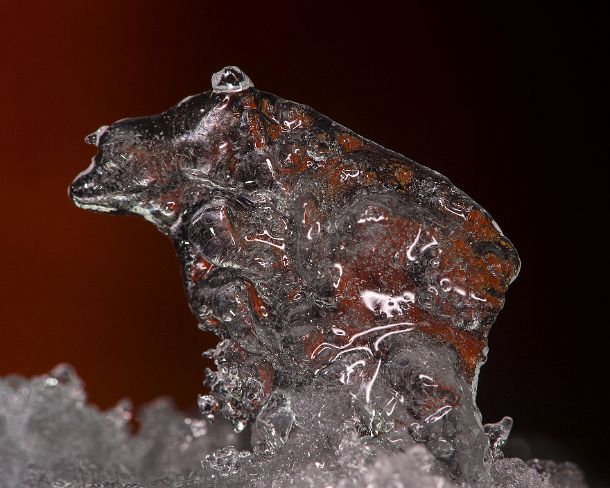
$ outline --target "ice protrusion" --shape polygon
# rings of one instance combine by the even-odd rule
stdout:
[[[504,456],[501,450],[506,443],[513,425],[513,420],[511,417],[505,416],[499,422],[491,424],[484,424],[484,433],[488,436],[490,445],[491,453],[493,459],[500,459]]]
[[[294,426],[296,417],[294,412],[291,407],[290,397],[284,394],[280,391],[276,391],[271,396],[257,417],[254,429],[260,435],[256,435],[252,438],[258,439],[258,444],[253,446],[255,450],[262,451],[273,451],[281,447],[287,440]]]

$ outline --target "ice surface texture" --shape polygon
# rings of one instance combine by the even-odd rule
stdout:
[[[210,395],[200,397],[201,411],[210,418],[219,413],[230,419],[238,432],[253,418],[252,454],[230,450],[210,455],[203,466],[236,478],[226,486],[235,486],[250,473],[271,473],[276,486],[299,486],[298,475],[313,480],[305,486],[358,486],[370,475],[372,486],[447,486],[449,481],[493,484],[495,467],[505,463],[499,450],[510,430],[510,419],[484,427],[475,400],[478,370],[486,359],[488,330],[502,307],[507,287],[517,275],[520,263],[515,249],[486,211],[440,174],[365,139],[310,108],[255,89],[250,79],[237,67],[228,67],[212,76],[212,91],[192,96],[158,116],[123,120],[90,134],[86,141],[100,148],[89,169],[77,177],[69,191],[77,206],[95,211],[141,215],[173,240],[182,264],[188,301],[202,328],[215,332],[222,342],[211,352],[218,370],[206,372]],[[429,480],[401,485],[419,475]],[[541,477],[523,464],[526,476]]]
[[[28,380],[16,376],[0,379],[0,488],[18,488],[83,487],[91,483],[114,482],[106,486],[122,486],[134,481],[170,477],[178,480],[199,469],[202,457],[228,444],[239,445],[240,440],[227,423],[220,422],[212,425],[202,419],[187,419],[173,407],[169,400],[159,399],[139,413],[140,427],[137,437],[131,434],[132,409],[128,401],[120,402],[114,409],[103,412],[85,403],[86,397],[81,382],[70,367],[60,364],[50,374]],[[185,481],[182,486],[190,486]]]

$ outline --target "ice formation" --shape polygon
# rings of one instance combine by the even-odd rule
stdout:
[[[571,465],[504,459],[501,450],[512,425],[510,417],[484,427],[475,401],[478,370],[486,358],[488,332],[521,265],[515,249],[486,211],[440,174],[365,139],[310,108],[255,89],[250,78],[234,66],[212,75],[212,91],[189,97],[161,115],[120,121],[87,137],[99,150],[90,167],[74,181],[69,192],[77,206],[95,211],[141,215],[173,240],[182,263],[188,301],[202,328],[216,333],[222,341],[210,354],[218,368],[206,374],[210,394],[198,398],[203,417],[225,416],[239,433],[251,422],[250,440],[199,420],[185,419],[162,403],[146,409],[141,433],[131,437],[125,406],[102,414],[86,404],[76,376],[67,369],[30,381],[6,380],[0,391],[7,418],[0,417],[0,432],[14,448],[0,450],[0,471],[11,487],[42,479],[120,486],[167,476],[167,486],[440,487],[584,487],[580,472]]]

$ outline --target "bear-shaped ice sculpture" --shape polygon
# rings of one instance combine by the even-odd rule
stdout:
[[[128,119],[103,127],[86,139],[100,149],[92,163],[73,183],[69,192],[77,206],[95,211],[141,215],[173,240],[181,260],[190,307],[202,325],[223,339],[213,354],[219,371],[207,373],[211,394],[200,398],[201,409],[209,416],[222,412],[241,430],[248,419],[256,417],[253,440],[255,450],[274,450],[292,442],[306,450],[298,436],[320,434],[311,443],[323,442],[329,431],[347,421],[357,423],[357,431],[394,450],[417,442],[425,444],[456,479],[471,479],[489,456],[489,445],[474,401],[478,370],[486,358],[488,332],[520,267],[516,251],[487,212],[440,174],[367,140],[308,107],[255,89],[249,78],[236,67],[226,67],[212,77],[213,90],[190,97],[158,116]],[[325,410],[325,424],[314,418]]]

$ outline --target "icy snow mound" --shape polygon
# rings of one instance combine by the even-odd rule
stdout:
[[[70,367],[62,364],[49,374],[28,379],[13,376],[0,379],[0,488],[97,487],[111,488],[166,487],[214,487],[401,488],[449,488],[457,486],[435,471],[435,458],[423,446],[415,445],[396,455],[381,454],[371,439],[364,439],[348,428],[339,429],[337,445],[326,448],[327,462],[299,462],[295,447],[288,444],[274,452],[253,453],[245,448],[248,444],[247,434],[235,434],[228,424],[220,422],[211,424],[203,420],[186,418],[166,399],[159,399],[139,412],[140,429],[133,435],[132,407],[126,400],[104,413],[87,402],[82,383]],[[518,459],[497,459],[491,466],[489,478],[480,482],[476,487],[513,488],[580,488],[586,486],[581,473],[573,464],[534,460],[527,463]]]

